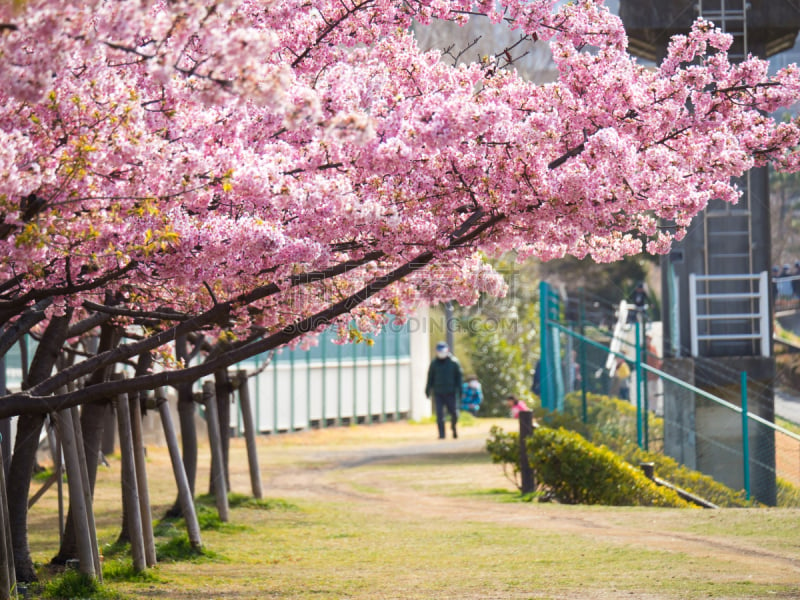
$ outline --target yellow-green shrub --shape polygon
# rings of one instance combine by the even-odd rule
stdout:
[[[735,491],[709,476],[681,465],[669,456],[640,449],[637,444],[636,419],[636,408],[631,404],[604,395],[590,394],[587,398],[587,423],[583,424],[580,394],[569,394],[565,399],[564,412],[557,415],[552,414],[544,417],[545,422],[549,418],[566,428],[578,432],[593,443],[607,446],[625,460],[636,467],[643,462],[654,462],[656,476],[686,490],[719,506],[728,507],[752,506],[753,502],[746,500],[744,491]],[[663,419],[650,415],[649,423],[651,438],[663,438]]]
[[[559,502],[574,504],[596,504],[626,506],[635,505],[685,507],[689,505],[673,491],[656,485],[639,470],[627,463],[606,447],[592,444],[576,433],[560,428],[538,427],[528,441],[528,454],[530,463],[540,483],[546,486]]]

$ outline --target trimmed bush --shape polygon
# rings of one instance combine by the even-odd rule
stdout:
[[[543,417],[544,422],[553,421],[568,429],[579,432],[587,439],[598,445],[605,445],[629,463],[637,467],[643,462],[654,462],[656,476],[722,507],[742,507],[753,506],[754,502],[746,500],[745,491],[735,491],[709,476],[681,465],[672,458],[659,453],[640,449],[636,442],[636,408],[629,403],[602,395],[591,394],[587,396],[587,423],[583,424],[580,393],[569,394],[565,399],[564,412]],[[650,415],[649,428],[652,438],[657,439],[663,438],[663,419]]]
[[[604,446],[632,465],[638,472],[641,462],[654,462],[656,476],[722,507],[751,507],[757,504],[754,500],[747,501],[744,490],[735,491],[709,476],[683,466],[669,456],[639,448],[636,442],[636,409],[629,403],[602,395],[587,394],[587,423],[583,422],[581,393],[566,395],[563,412],[556,413],[535,409],[534,413],[538,421],[552,429],[563,428],[579,434],[597,446]],[[492,438],[487,440],[487,449],[492,457],[493,462],[502,464],[507,476],[519,487],[518,477],[519,469],[517,451],[518,433],[506,433],[500,428],[492,428]],[[800,507],[800,489],[777,477],[777,506],[782,507]],[[663,420],[650,415],[649,428],[652,438],[659,439],[663,437]]]
[[[597,504],[621,506],[658,506],[685,507],[690,506],[673,491],[657,486],[640,471],[623,460],[606,447],[592,444],[576,433],[561,428],[557,430],[545,427],[538,427],[528,442],[529,460],[541,483],[547,486],[557,501],[572,504]]]

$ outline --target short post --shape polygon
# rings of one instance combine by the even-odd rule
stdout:
[[[527,449],[527,440],[532,436],[533,430],[533,424],[532,411],[520,411],[518,415],[519,423],[519,457],[521,481],[521,490],[523,494],[529,494],[534,492],[535,488],[535,481],[533,471],[528,460]]]
[[[640,467],[647,478],[651,480],[655,479],[655,462],[641,462]]]

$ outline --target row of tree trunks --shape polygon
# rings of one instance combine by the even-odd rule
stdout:
[[[63,411],[52,417],[58,428],[58,436],[48,432],[58,475],[61,470],[62,448],[67,470],[70,501],[69,512],[60,535],[60,550],[53,563],[64,563],[71,558],[78,558],[82,573],[102,579],[102,574],[92,509],[92,500],[99,459],[104,439],[108,439],[108,416],[111,403],[93,403],[81,407]],[[118,398],[114,407],[118,421],[123,460],[123,502],[125,510],[123,532],[133,525],[131,538],[135,568],[139,571],[156,564],[155,548],[142,437],[141,412],[147,394],[143,394],[128,402],[127,396]],[[202,401],[206,410],[212,457],[212,471],[210,481],[220,518],[224,522],[229,520],[228,494],[229,486],[228,452],[231,390],[238,389],[245,432],[252,490],[255,498],[263,497],[256,447],[256,430],[244,371],[240,371],[232,381],[227,372],[219,372],[214,382],[206,382],[203,387]],[[193,499],[197,460],[197,444],[194,423],[195,406],[190,384],[179,388],[179,413],[182,425],[191,418],[191,426],[182,427],[184,452],[182,458],[166,401],[157,402],[179,492],[176,504],[185,519],[190,542],[198,550],[202,545]],[[15,578],[21,581],[35,581],[35,575],[27,546],[27,528],[13,525],[15,520],[27,523],[27,505],[32,471],[44,418],[40,415],[22,415],[18,422],[18,433],[11,468],[12,475],[28,464],[28,475],[12,479],[20,483],[15,490],[9,490],[9,496],[26,503],[25,511],[8,505],[11,513],[8,540],[11,546],[6,559],[15,560]],[[27,385],[35,385],[38,369],[44,370],[46,356],[52,357],[51,369],[58,355],[41,353],[51,345],[41,343],[30,369]],[[100,350],[114,346],[119,341],[112,330],[101,331]],[[109,374],[97,372],[86,382],[90,385],[105,380]],[[58,318],[50,322],[50,330],[59,324]],[[57,338],[47,334],[42,338],[52,341]],[[60,503],[60,519],[63,523],[63,509]],[[224,420],[218,413],[223,406]],[[22,551],[15,552],[18,544]]]

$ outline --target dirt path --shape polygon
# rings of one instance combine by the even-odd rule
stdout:
[[[527,528],[540,535],[544,532],[579,536],[613,545],[642,548],[647,551],[680,553],[688,557],[700,578],[713,577],[719,563],[729,563],[731,572],[746,572],[756,582],[785,586],[800,583],[800,544],[771,544],[769,535],[736,535],[743,522],[779,517],[797,525],[800,512],[771,509],[686,510],[660,509],[615,509],[531,503],[498,503],[482,498],[455,496],[449,490],[468,488],[513,488],[498,465],[492,465],[484,451],[489,422],[463,431],[462,439],[430,442],[431,432],[423,426],[391,424],[359,431],[328,432],[332,440],[325,440],[323,435],[309,432],[304,443],[286,450],[310,466],[304,469],[274,470],[266,484],[272,493],[287,497],[295,496],[330,501],[345,500],[359,511],[382,511],[394,519],[411,518],[424,514],[433,519],[447,519],[456,514],[460,520],[497,523]],[[425,464],[416,477],[413,470],[399,467]],[[770,597],[800,597],[800,586],[797,595],[782,593]]]

